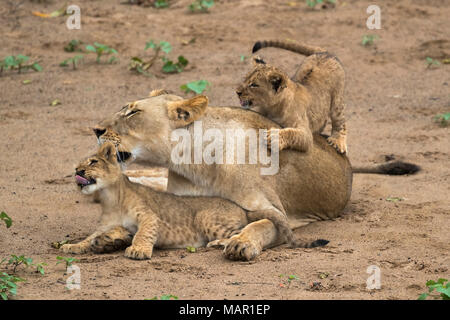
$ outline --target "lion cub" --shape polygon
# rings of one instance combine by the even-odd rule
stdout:
[[[154,248],[185,248],[189,246],[198,247],[203,246],[214,240],[213,244],[224,244],[226,240],[216,241],[231,237],[239,233],[248,223],[246,212],[238,206],[229,201],[220,198],[204,197],[183,197],[156,191],[151,188],[130,181],[127,176],[122,173],[117,158],[115,146],[109,142],[105,142],[100,148],[97,154],[80,163],[76,169],[76,181],[83,194],[91,194],[97,192],[102,208],[102,213],[99,226],[95,232],[84,240],[76,244],[65,244],[60,249],[67,253],[82,253],[92,250],[96,252],[112,251],[128,245],[125,252],[125,256],[134,259],[150,259]],[[238,259],[253,259],[252,253],[244,253],[242,257],[234,257]]]
[[[279,149],[291,148],[305,152],[309,150],[313,142],[312,134],[322,132],[330,116],[333,131],[327,141],[340,153],[347,153],[346,134],[347,134],[344,113],[345,106],[344,99],[345,73],[339,60],[324,49],[290,42],[268,41],[255,43],[253,53],[265,47],[278,47],[308,56],[302,64],[292,80],[283,72],[274,67],[267,64],[258,56],[253,59],[254,67],[252,71],[248,73],[243,83],[238,87],[236,92],[243,108],[259,107],[257,111],[284,127],[279,132]],[[266,143],[271,147],[271,141],[275,138],[274,133],[269,130]]]

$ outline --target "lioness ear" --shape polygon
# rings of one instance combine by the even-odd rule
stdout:
[[[173,102],[169,102],[167,107],[168,109],[168,116],[170,120],[174,121],[177,128],[185,126],[195,121],[201,117],[204,113],[208,104],[208,98],[203,95],[198,95],[198,96],[188,99]]]
[[[269,82],[271,83],[273,90],[277,93],[281,91],[282,89],[286,87],[286,76],[281,73],[276,72],[276,73],[271,74],[269,77]]]
[[[116,158],[116,149],[114,145],[110,142],[105,142],[100,148],[98,152],[98,154],[99,156],[104,158],[108,161],[111,162],[115,162]]]
[[[256,66],[261,65],[261,64],[265,65],[266,63],[260,56],[256,55],[257,56],[253,56],[252,61],[253,65]]]

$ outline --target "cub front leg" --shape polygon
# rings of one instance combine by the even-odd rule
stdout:
[[[272,149],[272,145],[276,140],[278,141],[279,151],[289,148],[303,152],[308,152],[312,146],[313,142],[313,137],[311,131],[308,126],[304,128],[295,128],[273,129],[268,130],[266,138],[266,143],[268,148]]]
[[[132,245],[128,247],[125,251],[125,256],[131,259],[142,260],[151,258],[153,250],[153,247],[157,240],[158,222],[158,217],[151,212],[143,212],[137,214],[138,229],[132,241]]]

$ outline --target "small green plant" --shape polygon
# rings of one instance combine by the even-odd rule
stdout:
[[[25,63],[29,61],[29,57],[24,55],[18,54],[20,55],[14,56],[9,56],[5,58],[4,59],[0,64],[0,73],[2,73],[4,69],[5,70],[18,70],[18,73],[21,73],[23,69],[24,70],[33,70],[37,72],[42,71],[42,67],[40,66],[38,62]]]
[[[300,278],[296,275],[288,275],[280,274],[279,277],[286,280],[287,282],[287,287],[289,288],[291,284],[292,281],[298,281],[299,279]]]
[[[405,199],[401,197],[388,197],[387,196],[386,201],[391,202],[395,202],[393,203],[398,202],[406,200]]]
[[[326,4],[336,4],[336,0],[306,0],[306,2],[307,6],[311,8],[315,8],[317,6],[315,5]]]
[[[73,57],[72,57],[61,62],[60,65],[62,67],[66,67],[70,65],[72,65],[73,70],[75,70],[77,66],[79,61],[80,61],[85,57],[82,55],[77,55]]]
[[[198,80],[200,81],[195,81],[187,83],[181,86],[180,89],[184,91],[186,93],[193,92],[197,94],[199,94],[203,93],[206,89],[210,87],[210,83],[206,80]]]
[[[153,7],[160,9],[164,8],[168,8],[170,5],[169,0],[156,0],[153,5],[155,6]]]
[[[188,8],[189,8],[190,11],[195,13],[199,12],[206,13],[213,5],[214,7],[214,0],[196,0],[190,4]]]
[[[378,35],[363,35],[361,44],[364,46],[370,46],[374,44],[375,43],[373,42],[379,38]]]
[[[33,263],[33,259],[32,258],[28,258],[23,255],[19,256],[15,255],[11,255],[11,258],[8,260],[9,259],[3,259],[0,263],[1,264],[7,260],[7,265],[11,265],[13,268],[12,272],[15,274],[17,270],[17,268],[21,265],[25,266],[25,268],[34,267],[36,268],[36,272],[43,274],[41,275],[45,274],[44,266],[47,266],[47,264],[43,262],[36,264]]]
[[[10,228],[12,225],[12,220],[5,212],[1,212],[0,215],[0,220],[4,221],[4,222],[6,226],[6,228]]]
[[[426,57],[426,60],[427,68],[431,68],[433,66],[439,66],[440,64],[441,63],[437,60],[430,57]]]
[[[187,246],[189,247],[186,247],[186,250],[190,253],[196,253],[196,248],[191,246]]]
[[[57,265],[61,263],[65,263],[66,264],[66,268],[72,265],[72,263],[80,261],[78,259],[70,257],[65,257],[57,256],[56,259],[58,260],[56,264]]]
[[[82,50],[81,46],[83,43],[82,41],[73,39],[75,40],[71,40],[64,48],[65,51],[68,52],[82,52]]]
[[[435,299],[450,300],[450,281],[449,283],[447,279],[440,278],[437,282],[430,280],[426,282],[426,286],[428,287],[428,293],[424,293],[419,296],[418,300],[426,300],[429,296]]]
[[[92,45],[87,45],[86,48],[87,51],[92,52],[97,54],[97,58],[96,59],[97,63],[100,63],[102,55],[113,55],[108,61],[108,63],[112,63],[117,60],[116,56],[118,52],[114,49],[106,45],[96,42]]]
[[[19,277],[13,275],[9,275],[8,273],[3,272],[1,273],[0,274],[0,297],[4,300],[8,300],[9,296],[15,296],[17,293],[17,283],[26,281],[26,280]]]
[[[159,298],[156,296],[150,299],[145,299],[148,300],[178,300],[178,297],[173,295],[169,295],[171,294],[167,295],[163,295]]]
[[[152,65],[159,55],[161,51],[167,55],[172,51],[172,47],[170,43],[165,41],[160,41],[158,44],[152,40],[147,42],[144,50],[151,48],[155,51],[153,58],[149,62],[145,63],[142,60],[142,64],[140,66],[143,71],[148,70],[151,65]],[[177,63],[171,60],[165,56],[161,57],[163,64],[162,71],[165,73],[171,73],[182,72],[189,62],[185,57],[180,55],[177,59]],[[134,62],[140,63],[138,59],[143,60],[135,56]],[[142,73],[137,67],[136,69],[137,71]]]
[[[439,126],[446,127],[450,125],[450,112],[442,114],[440,114],[436,115],[434,118],[435,121],[441,125]]]

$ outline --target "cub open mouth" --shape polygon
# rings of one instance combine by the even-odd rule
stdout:
[[[120,162],[124,162],[128,160],[131,156],[131,153],[130,152],[122,151],[118,151],[117,154],[117,161]]]
[[[96,180],[92,178],[88,179],[79,175],[76,175],[75,177],[77,185],[82,188],[88,185],[95,184],[96,182]]]
[[[251,107],[252,103],[252,101],[250,100],[240,100],[240,103],[243,108],[247,108],[247,109]]]

